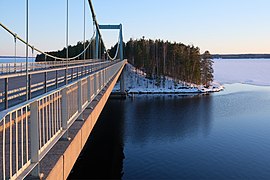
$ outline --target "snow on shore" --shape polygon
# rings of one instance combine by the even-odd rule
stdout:
[[[187,84],[182,82],[176,83],[175,82],[172,78],[166,77],[166,79],[163,85],[162,80],[160,86],[156,85],[156,80],[151,80],[147,78],[145,73],[139,70],[136,70],[131,64],[127,64],[126,68],[125,77],[125,84],[127,92],[133,94],[160,94],[171,94],[192,93],[199,93],[212,92],[219,91],[223,89],[224,88],[217,83],[213,83],[211,87],[208,89],[201,86],[199,86],[192,84]],[[120,84],[118,83],[117,83],[114,88],[113,92],[118,92],[120,88]]]
[[[216,59],[215,58],[213,67],[214,69],[214,75],[215,81],[217,81],[221,83],[222,84],[229,84],[238,83],[256,85],[265,86],[269,86],[270,84],[270,59],[239,59],[235,60],[225,59]]]
[[[126,70],[125,77],[126,85],[126,89],[128,93],[152,93],[156,94],[161,93],[170,93],[174,94],[189,93],[196,93],[213,92],[220,91],[224,88],[218,83],[225,84],[231,84],[238,83],[254,85],[266,86],[270,86],[270,59],[214,59],[214,65],[213,63],[214,73],[214,81],[209,89],[191,84],[186,84],[180,82],[176,84],[171,78],[167,77],[163,86],[162,82],[160,86],[155,85],[156,81],[147,79],[142,71],[136,70],[132,65],[128,64]],[[117,83],[113,91],[117,92],[120,88],[120,84]]]

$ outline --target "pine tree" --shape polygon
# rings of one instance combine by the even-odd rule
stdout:
[[[204,51],[206,52],[202,55],[201,64],[201,83],[207,87],[208,87],[213,80],[213,66],[212,68],[213,63],[211,55],[209,51]]]

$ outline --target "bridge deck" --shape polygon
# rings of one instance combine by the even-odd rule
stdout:
[[[29,73],[30,80],[29,86],[29,90],[28,95],[32,98],[37,97],[37,96],[57,88],[65,85],[65,78],[66,72],[65,74],[66,69],[65,65],[61,64],[63,66],[50,66],[46,69],[42,68],[38,69],[32,69]],[[26,100],[26,77],[25,72],[19,72],[15,73],[1,74],[0,77],[0,111],[6,109],[7,107],[11,107]],[[110,61],[87,61],[83,63],[81,62],[77,64],[73,63],[69,64],[68,69],[67,75],[67,79],[68,83],[72,82],[86,76],[99,70],[112,64]],[[8,96],[5,95],[8,94]]]
[[[96,97],[82,114],[85,121],[76,120],[70,129],[69,134],[71,141],[60,141],[54,146],[50,152],[41,162],[41,172],[44,173],[44,178],[53,180],[58,179],[66,179],[70,172],[85,144],[102,110],[106,103],[108,98],[122,71],[123,67],[121,69],[109,83],[104,88]]]
[[[0,163],[0,177],[14,177],[22,178],[30,172],[37,164],[40,165],[45,164],[41,169],[47,177],[48,164],[56,164],[51,161],[46,161],[47,153],[52,152],[50,148],[57,149],[56,153],[53,153],[53,160],[55,160],[55,156],[63,153],[60,158],[66,158],[65,162],[70,161],[69,170],[65,169],[63,176],[67,177],[91,131],[116,81],[121,73],[126,61],[119,61],[110,66],[95,72],[70,84],[26,102],[20,104],[4,111],[0,112],[1,119],[0,124],[0,158],[2,163]],[[73,141],[58,141],[65,133],[68,132]],[[37,149],[37,163],[35,163],[35,155],[34,157],[31,149],[35,145]],[[70,151],[76,155],[65,155],[70,147],[76,148]],[[87,121],[75,121],[78,117],[80,120],[82,110],[84,110],[82,115]],[[64,146],[69,148],[60,154],[60,151],[65,149]],[[74,140],[75,138],[84,138],[83,140]],[[33,136],[33,130],[36,130],[36,135]],[[86,109],[86,105],[93,108]],[[73,146],[73,142],[80,143]],[[43,159],[42,164],[38,161]],[[79,147],[79,151],[75,150]],[[71,161],[74,156],[76,158]],[[20,169],[24,170],[22,173]]]

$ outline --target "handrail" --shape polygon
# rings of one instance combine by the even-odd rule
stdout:
[[[0,88],[0,110],[5,108],[6,109],[15,104],[13,103],[18,103],[22,102],[24,97],[28,93],[31,98],[31,94],[35,93],[35,96],[42,93],[47,92],[47,89],[54,89],[59,87],[57,86],[62,86],[65,79],[69,82],[73,82],[75,79],[81,78],[102,68],[105,68],[118,61],[112,62],[114,61],[104,61],[100,62],[75,64],[71,65],[67,68],[65,66],[61,66],[57,67],[44,69],[44,68],[39,69],[35,70],[29,72],[29,78],[35,77],[35,81],[30,81],[28,91],[26,89],[24,83],[17,83],[20,77],[25,77],[25,73],[23,72],[10,74],[0,75],[1,84],[2,88]],[[67,71],[69,73],[63,73]]]
[[[101,62],[99,63],[106,62],[106,61],[97,60],[91,59],[87,60],[83,60],[69,61],[68,63],[68,67],[66,67],[67,64],[63,61],[55,61],[37,62],[30,62],[28,66],[28,70],[31,71],[38,69],[50,68],[54,68],[60,66],[65,66],[65,68],[69,68],[69,66],[81,64],[83,65],[91,63],[94,63]],[[26,67],[25,64],[27,63],[23,62],[19,63],[18,62],[16,63],[0,63],[0,79],[2,75],[4,75],[14,73],[21,73],[22,71],[26,71]]]
[[[82,67],[88,65],[99,65],[109,63],[112,61],[88,61],[90,62],[73,63],[68,65],[70,66],[66,67],[66,64],[59,64],[59,66],[54,66],[40,67],[36,67],[31,69],[30,67],[29,69],[29,74],[36,74],[41,72],[47,72],[59,70],[69,69],[77,67]],[[12,77],[16,76],[25,75],[25,71],[27,71],[23,69],[22,71],[18,71],[14,72],[0,74],[0,79],[7,77]],[[45,69],[48,68],[50,69]]]
[[[99,70],[81,79],[76,80],[72,83],[59,88],[53,91],[49,92],[1,112],[0,117],[0,123],[2,131],[0,129],[0,135],[2,146],[0,155],[3,160],[0,166],[0,172],[2,172],[2,179],[10,178],[11,179],[19,179],[24,178],[39,164],[41,160],[50,150],[57,141],[61,138],[67,138],[67,131],[84,110],[107,84],[109,83],[119,70],[125,65],[126,60],[113,63],[109,66]],[[8,154],[13,154],[10,156],[6,155]]]

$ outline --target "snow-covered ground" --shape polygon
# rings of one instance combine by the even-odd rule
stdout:
[[[126,69],[125,78],[126,89],[128,93],[192,93],[211,92],[223,90],[223,87],[219,84],[226,84],[241,83],[246,84],[266,86],[270,86],[270,59],[214,59],[214,66],[213,64],[214,72],[214,81],[212,85],[209,89],[191,84],[186,84],[182,82],[176,83],[170,78],[166,77],[165,83],[158,86],[156,85],[156,81],[145,78],[145,74],[141,71],[136,70],[132,65],[128,64]],[[119,91],[120,87],[119,83],[117,83],[113,91]]]
[[[265,86],[269,86],[270,84],[270,59],[240,59],[236,60],[228,59],[216,59],[215,58],[213,67],[214,67],[214,80],[222,84],[226,84],[239,83],[257,85]]]
[[[181,82],[175,83],[175,82],[172,78],[166,77],[166,80],[158,86],[156,83],[156,80],[151,80],[145,77],[147,75],[141,71],[135,69],[132,65],[128,64],[127,64],[126,68],[125,79],[125,84],[127,92],[136,94],[137,93],[149,93],[153,94],[164,93],[197,93],[208,92],[219,91],[223,89],[224,88],[217,83],[213,83],[213,85],[209,89],[195,85],[196,84],[187,84],[183,82]],[[113,91],[115,92],[119,91],[120,87],[120,83],[117,83]]]

